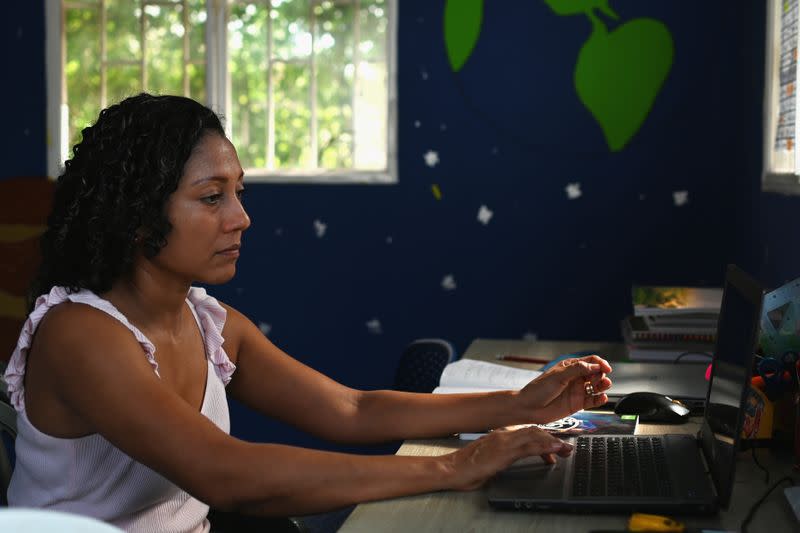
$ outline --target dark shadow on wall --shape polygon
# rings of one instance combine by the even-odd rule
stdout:
[[[0,362],[7,362],[12,353],[27,313],[25,297],[30,283],[40,262],[39,238],[46,226],[46,221],[50,211],[54,186],[54,182],[46,178],[13,178],[0,181],[0,198],[7,199],[0,211],[0,257],[4,258],[0,264]]]

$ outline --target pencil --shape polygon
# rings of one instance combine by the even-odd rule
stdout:
[[[535,357],[519,355],[497,355],[496,358],[497,360],[513,362],[533,363],[538,364],[547,364],[553,361],[549,359]]]

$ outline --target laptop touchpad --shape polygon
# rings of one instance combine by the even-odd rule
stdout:
[[[506,492],[519,496],[524,493],[532,497],[538,496],[543,497],[552,497],[561,495],[566,477],[566,471],[569,461],[559,457],[555,465],[546,464],[540,457],[531,457],[518,461],[497,475],[492,484],[492,491],[500,497]]]

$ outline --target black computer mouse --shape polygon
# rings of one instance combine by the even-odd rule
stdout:
[[[639,415],[639,421],[643,423],[655,423],[676,424],[688,422],[690,414],[690,409],[680,402],[662,394],[650,392],[634,392],[623,397],[618,401],[614,409],[615,413],[622,415]]]

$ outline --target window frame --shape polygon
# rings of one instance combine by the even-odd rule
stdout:
[[[796,114],[795,123],[795,143],[794,147],[795,157],[792,165],[796,171],[792,172],[776,170],[775,152],[774,148],[779,96],[780,29],[781,23],[780,0],[768,0],[766,4],[767,11],[766,16],[765,77],[763,119],[763,156],[762,191],[779,193],[789,195],[800,195],[800,166],[798,162],[800,147],[796,146],[800,138],[800,107],[800,97],[797,86],[800,78],[796,78],[794,93]]]
[[[319,169],[267,170],[263,168],[245,168],[245,181],[252,183],[301,184],[394,184],[398,183],[397,168],[397,10],[398,0],[386,0],[385,7],[388,19],[386,34],[387,104],[387,168],[378,170],[339,169],[335,170]],[[62,0],[45,0],[45,36],[47,115],[47,165],[48,175],[53,178],[60,174],[69,152],[67,131],[68,127],[68,106],[62,103],[64,88],[65,37],[62,33],[63,25]],[[206,0],[207,17],[206,28],[206,105],[223,116],[231,116],[231,98],[227,59],[227,0]],[[230,123],[225,121],[226,134],[231,137]]]

